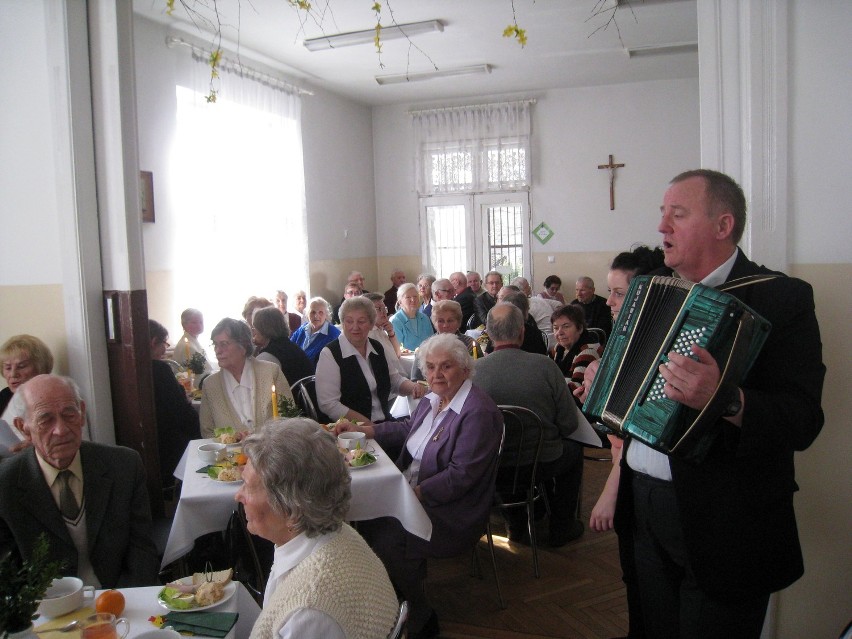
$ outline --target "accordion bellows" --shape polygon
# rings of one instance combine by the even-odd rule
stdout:
[[[639,276],[632,280],[584,406],[584,412],[598,420],[618,434],[629,434],[661,452],[699,461],[712,443],[718,429],[716,423],[723,409],[719,391],[725,384],[739,384],[758,355],[770,331],[770,324],[735,297],[720,290],[670,277],[656,276]],[[719,364],[721,379],[715,394],[703,411],[695,410],[667,398],[663,392],[664,381],[657,369],[672,351],[692,357],[691,344],[706,348]]]

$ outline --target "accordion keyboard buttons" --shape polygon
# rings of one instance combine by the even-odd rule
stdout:
[[[697,361],[699,359],[691,352],[691,347],[694,343],[702,347],[705,342],[703,339],[708,327],[703,326],[699,328],[686,330],[679,333],[670,350],[684,356],[689,357]],[[665,380],[661,375],[657,374],[648,394],[648,401],[654,401],[668,399],[663,390],[665,384]]]

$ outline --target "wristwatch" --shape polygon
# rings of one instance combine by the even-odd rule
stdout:
[[[723,417],[731,417],[737,415],[742,409],[742,402],[739,387],[732,385],[723,390],[726,392],[724,403],[723,402],[724,408],[722,414]]]

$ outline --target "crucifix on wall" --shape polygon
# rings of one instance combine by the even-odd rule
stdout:
[[[610,153],[608,164],[598,165],[598,169],[606,169],[609,171],[610,185],[610,210],[614,210],[615,206],[614,193],[614,189],[615,169],[624,167],[625,163],[620,163],[618,164],[614,163],[613,155]]]

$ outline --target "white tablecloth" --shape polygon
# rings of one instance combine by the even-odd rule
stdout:
[[[160,606],[157,600],[157,596],[163,586],[152,586],[150,587],[128,588],[119,589],[125,597],[125,610],[121,616],[127,619],[130,623],[128,639],[132,639],[145,632],[156,629],[154,625],[148,620],[150,616],[164,615],[169,612]],[[225,639],[242,639],[249,636],[252,628],[260,612],[259,606],[241,583],[236,582],[237,592],[231,599],[209,610],[215,612],[239,612],[239,617],[235,626]],[[36,628],[42,624],[51,621],[47,618],[40,617],[33,622]]]
[[[206,465],[198,459],[197,449],[200,444],[213,441],[208,439],[191,441],[175,471],[175,477],[183,481],[180,498],[163,557],[162,566],[166,566],[191,550],[196,539],[204,534],[224,530],[236,505],[234,497],[240,485],[219,483],[196,471]],[[398,519],[406,530],[424,539],[430,539],[432,530],[431,522],[411,488],[393,462],[373,439],[367,442],[376,451],[378,462],[368,467],[351,471],[352,480],[350,509],[346,518],[349,522],[388,516]]]

